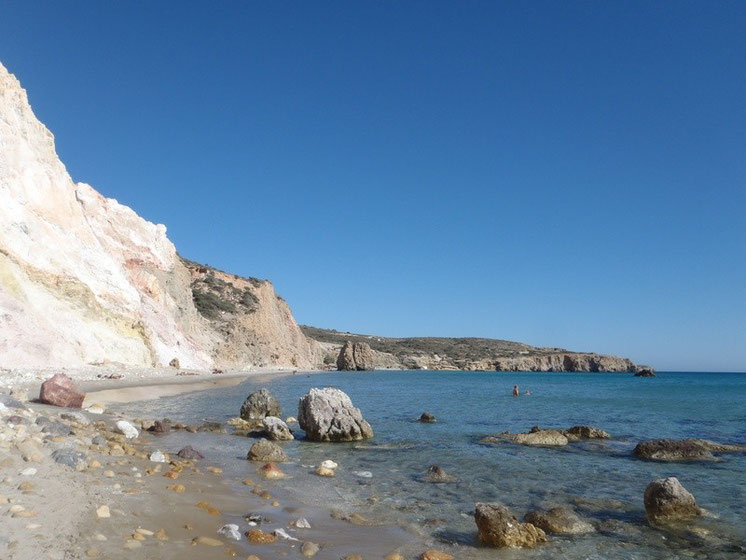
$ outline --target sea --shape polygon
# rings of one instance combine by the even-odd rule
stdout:
[[[746,443],[746,373],[659,372],[655,378],[636,378],[632,374],[433,371],[409,371],[335,372],[250,377],[239,385],[118,406],[118,410],[127,416],[197,424],[207,421],[223,422],[237,416],[242,402],[252,392],[265,386],[279,399],[284,417],[297,415],[298,399],[313,387],[336,387],[347,393],[373,427],[375,438],[363,442],[324,444],[304,441],[298,424],[291,425],[298,439],[283,445],[292,462],[280,466],[290,477],[277,483],[274,492],[298,511],[330,512],[340,515],[356,513],[378,527],[391,527],[390,542],[380,536],[365,545],[363,558],[381,558],[395,547],[411,558],[430,546],[464,559],[533,558],[746,558],[746,454],[725,454],[713,462],[664,463],[639,460],[631,454],[637,442],[655,438],[702,438],[719,442]],[[550,536],[548,543],[531,550],[496,551],[479,546],[473,513],[476,502],[498,502],[510,508],[519,519],[530,510],[558,505],[569,507],[598,527],[594,533],[580,536]],[[653,479],[676,476],[707,513],[696,522],[666,529],[651,527],[645,520],[643,493]],[[253,440],[237,436],[178,432],[163,437],[162,446],[171,453],[187,442],[200,450],[237,482],[248,475],[256,477],[259,466],[244,459]],[[576,425],[591,425],[607,431],[612,439],[573,443],[563,448],[533,448],[508,443],[490,446],[480,443],[481,437],[506,431],[523,433],[533,427],[566,428]],[[458,480],[448,484],[430,484],[423,479],[430,464],[439,466]],[[314,467],[327,458],[340,464],[334,479],[315,476]],[[416,421],[424,411],[436,416],[437,422],[429,425]],[[520,385],[521,397],[512,397],[512,386]]]

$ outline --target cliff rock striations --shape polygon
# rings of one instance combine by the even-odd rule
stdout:
[[[276,295],[270,282],[241,278],[180,259],[163,226],[150,223],[116,200],[106,198],[85,183],[75,183],[56,154],[53,134],[35,117],[19,81],[0,64],[0,364],[8,368],[28,367],[73,366],[107,362],[143,366],[165,365],[176,359],[181,368],[272,366],[314,367],[321,360],[317,343],[309,342],[297,326],[286,303]]]

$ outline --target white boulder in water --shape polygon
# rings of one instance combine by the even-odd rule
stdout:
[[[159,450],[154,451],[150,456],[150,461],[154,462],[163,463],[167,462],[167,460],[164,454]]]
[[[238,541],[241,540],[241,534],[239,530],[239,526],[235,524],[227,524],[218,529],[218,534],[222,535],[230,539]]]
[[[131,439],[135,438],[139,436],[139,432],[129,421],[121,420],[116,423],[116,428],[118,432],[123,434],[127,439]]]

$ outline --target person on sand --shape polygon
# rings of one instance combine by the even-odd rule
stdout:
[[[518,397],[520,396],[520,392],[519,387],[518,385],[514,385],[513,389],[512,394],[514,397]]]

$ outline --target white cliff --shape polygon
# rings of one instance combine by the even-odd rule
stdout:
[[[224,330],[198,312],[192,300],[192,272],[184,265],[166,235],[166,226],[152,224],[118,201],[104,197],[87,184],[74,182],[57,156],[52,133],[35,117],[19,81],[0,64],[0,368],[74,366],[106,362],[145,366],[165,365],[177,357],[182,367],[207,368],[216,365],[244,368],[256,365],[314,366],[318,357],[317,346],[304,338],[285,303],[276,297],[270,283],[258,287],[261,302],[249,313],[236,313],[229,324],[256,343],[252,352],[240,352],[225,340]]]

